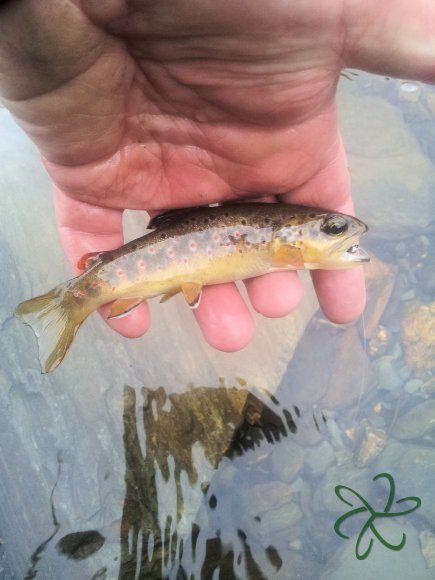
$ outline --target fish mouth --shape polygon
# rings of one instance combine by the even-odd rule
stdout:
[[[358,243],[353,243],[346,251],[343,255],[343,258],[348,262],[370,262],[370,257],[366,251],[361,248]]]

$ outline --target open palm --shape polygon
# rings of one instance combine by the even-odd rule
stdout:
[[[111,1],[99,3],[87,1],[14,0],[0,9],[0,89],[7,107],[38,146],[55,185],[58,223],[63,247],[74,265],[83,253],[114,248],[122,243],[122,210],[129,208],[154,212],[169,208],[227,201],[245,197],[283,200],[351,212],[352,206],[346,160],[336,122],[335,91],[341,68],[346,65],[393,74],[422,77],[428,74],[434,42],[422,37],[425,15],[435,12],[428,1],[402,2],[399,10],[394,2],[380,14],[374,2],[335,2],[244,0]],[[235,350],[247,344],[254,330],[250,313],[234,284],[207,287],[195,315],[208,342],[222,350]],[[350,321],[360,314],[365,300],[363,275],[360,268],[344,272],[316,272],[313,277],[319,300],[327,316],[338,322]],[[296,272],[279,272],[251,280],[246,283],[252,306],[266,316],[282,316],[293,309],[302,295]],[[109,324],[127,336],[139,336],[149,327],[149,313],[145,303],[125,318]],[[408,48],[420,51],[418,64],[410,63]],[[413,25],[421,21],[418,36]]]

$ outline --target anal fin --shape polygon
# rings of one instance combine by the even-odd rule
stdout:
[[[162,296],[160,300],[160,303],[164,303],[165,302],[180,292],[181,290],[182,289],[178,288],[174,290],[166,293],[163,295]]]
[[[143,302],[146,298],[141,297],[137,298],[132,298],[118,299],[112,303],[111,308],[108,319],[120,318],[126,315]]]
[[[202,293],[202,285],[197,282],[185,282],[181,284],[181,290],[188,305],[193,309],[197,308],[199,305]]]

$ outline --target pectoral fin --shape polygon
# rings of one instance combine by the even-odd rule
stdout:
[[[77,261],[77,267],[81,270],[86,270],[91,266],[97,261],[98,261],[101,256],[104,252],[94,252],[85,254]]]
[[[181,290],[188,305],[193,309],[197,308],[200,302],[201,297],[202,293],[202,285],[196,282],[186,282],[181,285]]]
[[[134,298],[118,299],[112,303],[110,312],[107,318],[110,319],[119,318],[126,315],[144,301],[143,296],[138,298]]]
[[[277,268],[298,269],[304,269],[304,261],[302,253],[300,249],[294,246],[288,245],[280,245],[273,253],[272,261],[272,265]]]

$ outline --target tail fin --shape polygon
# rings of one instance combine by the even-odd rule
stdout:
[[[85,309],[72,308],[67,300],[64,286],[58,286],[51,291],[41,296],[23,302],[16,307],[15,314],[18,318],[31,327],[37,337],[39,353],[39,359],[42,373],[47,373],[53,370],[61,363],[68,351],[79,327],[90,313]]]

